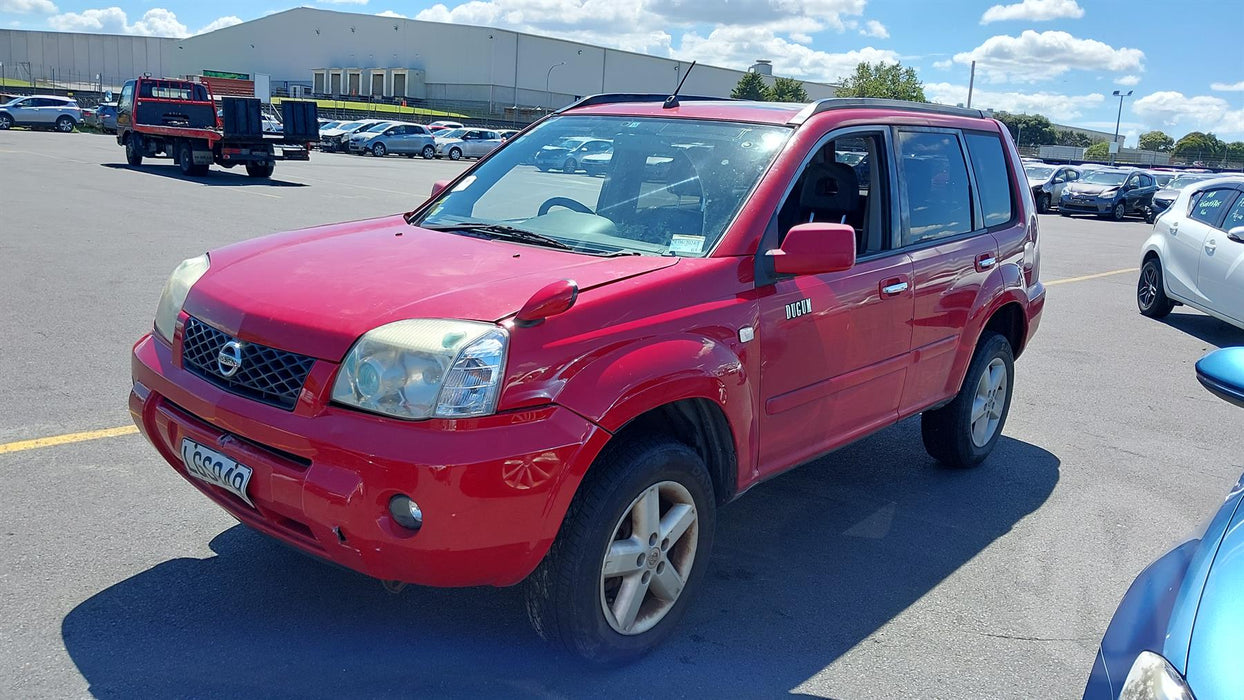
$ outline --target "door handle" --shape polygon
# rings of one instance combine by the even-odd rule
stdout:
[[[976,256],[975,262],[977,271],[984,271],[990,269],[996,265],[996,259],[994,255],[987,253]]]
[[[1170,231],[1171,235],[1177,235],[1179,224],[1178,220],[1170,225]]]
[[[894,280],[888,280],[882,283],[880,289],[882,296],[887,297],[895,296],[904,292],[909,288],[909,284],[906,280],[896,279]]]
[[[1207,254],[1213,254],[1216,249],[1216,242],[1214,239],[1210,239],[1205,243],[1204,247]]]

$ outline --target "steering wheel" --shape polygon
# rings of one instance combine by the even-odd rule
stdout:
[[[593,213],[587,206],[575,200],[565,197],[557,196],[559,197],[553,197],[541,204],[538,210],[538,215],[542,216],[548,213],[553,207],[558,206],[566,208],[576,212],[589,214]]]

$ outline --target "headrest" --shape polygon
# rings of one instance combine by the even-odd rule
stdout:
[[[842,163],[810,163],[805,172],[800,197],[800,207],[806,209],[836,211],[846,213],[853,212],[859,205],[859,187],[858,178],[851,167]]]

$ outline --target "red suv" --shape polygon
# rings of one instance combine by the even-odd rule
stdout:
[[[762,481],[919,412],[928,453],[950,466],[973,467],[990,454],[1004,426],[1014,385],[1013,362],[1035,332],[1043,305],[1035,208],[1008,131],[978,111],[891,101],[829,99],[805,107],[684,97],[592,96],[541,121],[447,184],[414,212],[254,239],[182,262],[164,288],[153,330],[134,347],[131,410],[138,425],[173,468],[242,523],[312,554],[388,582],[444,586],[527,584],[527,607],[537,632],[592,660],[621,660],[640,654],[669,635],[709,565],[717,508]],[[574,137],[608,140],[613,148],[603,174],[541,172],[525,155]]]

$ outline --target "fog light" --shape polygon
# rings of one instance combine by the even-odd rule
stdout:
[[[417,531],[422,527],[423,517],[420,507],[412,499],[404,495],[396,495],[390,500],[389,509],[391,515],[398,524],[405,528]]]

